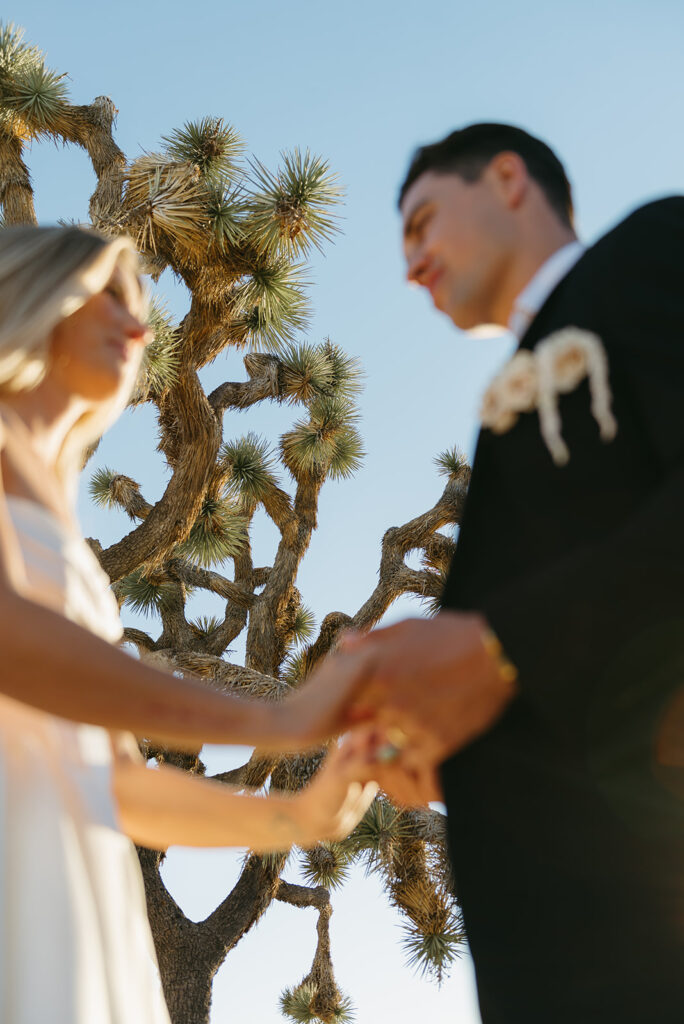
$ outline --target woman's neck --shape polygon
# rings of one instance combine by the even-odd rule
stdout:
[[[2,404],[21,421],[30,437],[31,446],[35,453],[45,465],[54,471],[68,435],[73,426],[86,410],[85,403],[75,396],[61,393],[44,382],[31,391],[2,395]]]

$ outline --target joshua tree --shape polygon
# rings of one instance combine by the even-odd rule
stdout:
[[[190,308],[177,326],[158,304],[150,318],[155,333],[132,404],[153,403],[158,413],[159,447],[171,474],[161,499],[151,504],[136,481],[119,471],[100,466],[91,479],[91,495],[98,504],[123,508],[135,526],[107,549],[90,540],[121,604],[152,614],[157,634],[126,628],[125,640],[142,657],[206,681],[206,685],[276,700],[301,681],[335,644],[342,628],[371,629],[400,595],[410,593],[436,605],[454,542],[440,529],[458,522],[470,471],[454,449],[436,460],[447,481],[444,491],[429,512],[384,534],[377,586],[356,614],[328,613],[317,630],[297,588],[298,570],[316,526],[318,498],[327,479],[351,476],[363,456],[354,401],[360,385],[360,367],[329,340],[314,345],[300,339],[308,318],[303,273],[307,255],[332,237],[341,191],[323,159],[294,150],[274,173],[255,160],[243,161],[243,145],[235,130],[218,117],[206,117],[163,138],[161,150],[128,161],[111,136],[115,107],[107,96],[81,106],[69,102],[64,77],[46,68],[41,52],[24,43],[19,29],[0,26],[0,196],[6,224],[35,223],[32,185],[24,157],[25,143],[42,138],[78,145],[88,152],[98,181],[89,203],[92,225],[109,235],[127,231],[135,240],[146,271],[155,281],[166,267],[187,287]],[[318,910],[318,944],[309,973],[282,997],[282,1011],[295,1021],[333,1021],[347,1018],[351,1006],[335,984],[329,943],[330,890],[342,885],[355,859],[381,874],[390,900],[405,917],[410,962],[440,978],[460,948],[463,933],[446,865],[443,818],[436,811],[401,810],[381,795],[348,841],[297,851],[306,884],[293,884],[282,877],[292,851],[247,855],[237,883],[205,921],[192,923],[162,884],[159,853],[140,849],[150,918],[171,1015],[176,1024],[208,1021],[213,976],[229,952],[275,900]],[[238,787],[296,790],[311,778],[326,752],[273,758],[256,751],[244,765],[217,778]],[[256,434],[224,440],[225,414],[266,401],[299,406],[299,417],[274,447]],[[231,347],[246,348],[244,380],[224,382],[207,395],[197,373]],[[254,565],[250,543],[251,522],[260,506],[276,527],[279,539],[270,565]],[[222,617],[190,620],[185,603],[191,591],[207,591],[225,601]],[[203,773],[199,750],[192,755],[154,748],[141,737],[145,755]],[[245,665],[234,664],[224,655],[239,635],[246,634]],[[422,568],[410,568],[405,557],[421,552]]]

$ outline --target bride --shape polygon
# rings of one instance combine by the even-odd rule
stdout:
[[[0,697],[0,1020],[18,1024],[49,1020],[71,1024],[169,1024],[159,985],[149,971],[154,958],[137,858],[131,840],[157,849],[172,845],[245,845],[260,851],[344,836],[352,829],[375,795],[367,741],[359,731],[329,756],[325,767],[303,793],[262,798],[239,796],[226,787],[165,766],[149,770],[139,755],[134,733],[180,748],[232,742],[293,749],[314,743],[340,727],[354,672],[327,677],[324,668],[312,683],[278,706],[226,697],[138,662],[117,648],[122,629],[108,579],[79,532],[74,510],[77,477],[83,450],[118,416],[131,392],[149,336],[134,250],[126,239],[109,240],[78,228],[9,228],[0,233]]]

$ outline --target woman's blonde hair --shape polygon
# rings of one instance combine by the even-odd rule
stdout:
[[[0,230],[0,395],[34,389],[42,381],[49,369],[51,360],[51,335],[56,326],[106,287],[116,267],[120,264],[137,278],[139,273],[137,254],[130,239],[121,236],[111,240],[93,230],[76,227],[51,227],[17,226]],[[58,458],[57,471],[66,484],[80,468],[83,452],[107,429],[126,405],[129,395],[118,394],[82,416],[72,429]],[[143,321],[147,314],[147,304],[141,287],[139,309],[134,311]]]

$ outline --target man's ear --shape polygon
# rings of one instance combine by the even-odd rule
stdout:
[[[496,194],[508,209],[513,210],[518,209],[527,195],[530,181],[529,173],[526,164],[520,155],[512,151],[503,151],[492,158],[484,172]]]

